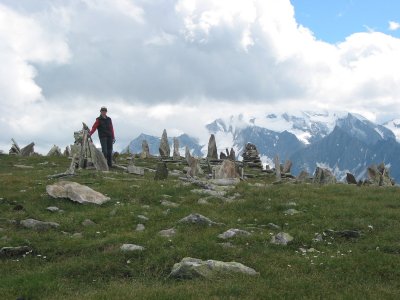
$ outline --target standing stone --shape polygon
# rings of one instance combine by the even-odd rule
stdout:
[[[277,154],[274,159],[275,168],[276,180],[276,181],[280,181],[281,179],[281,175],[280,162],[279,157]]]
[[[170,156],[170,148],[169,144],[166,130],[164,128],[160,143],[159,150],[159,151],[161,158],[166,159],[168,159]]]
[[[318,167],[317,167],[315,171],[313,183],[324,184],[332,184],[336,183],[336,178],[332,172],[330,170]]]
[[[286,245],[293,240],[293,237],[289,234],[284,232],[280,232],[274,236],[272,236],[271,241],[271,243],[279,245]]]
[[[282,170],[282,173],[289,173],[291,172],[292,162],[293,161],[287,160],[286,160]]]
[[[12,138],[11,141],[12,141],[12,145],[9,151],[9,154],[12,155],[20,155],[21,151],[20,147],[19,146],[16,141]]]
[[[240,176],[238,173],[236,169],[236,166],[234,162],[229,160],[224,160],[221,166],[216,166],[215,165],[213,174],[214,179],[220,179],[235,178],[239,178]]]
[[[199,175],[203,174],[203,171],[200,166],[197,158],[191,156],[189,159],[189,170],[188,175],[192,177],[195,177]]]
[[[186,146],[185,149],[185,158],[189,166],[190,164],[190,160],[188,160],[192,157],[191,156],[190,150],[188,146]]]
[[[71,151],[69,146],[66,146],[66,147],[63,153],[64,156],[69,157],[71,156]]]
[[[212,160],[218,160],[218,156],[216,142],[214,134],[211,134],[208,145],[208,149],[207,158],[208,158]]]
[[[307,171],[302,170],[298,176],[297,176],[296,180],[300,182],[307,182],[312,181],[312,177],[310,175]]]
[[[348,184],[357,184],[357,181],[354,175],[350,173],[347,173],[346,176],[346,180]]]
[[[151,157],[148,143],[146,140],[143,140],[142,143],[142,151],[140,155],[141,158],[144,159],[149,158]]]
[[[131,174],[139,175],[144,176],[144,169],[145,168],[136,166],[133,164],[129,164],[127,167],[127,172]]]
[[[20,155],[23,156],[30,156],[34,154],[34,146],[35,144],[33,142],[21,149],[21,151]]]
[[[181,156],[180,158],[179,146],[179,142],[178,138],[174,137],[173,140],[173,160],[180,160]]]
[[[224,152],[220,152],[220,160],[228,159],[227,158],[227,156]]]
[[[233,148],[231,148],[230,152],[228,157],[229,157],[230,160],[235,161],[236,159],[236,154]]]
[[[103,153],[98,149],[95,146],[92,142],[89,142],[89,147],[88,147],[90,154],[90,158],[97,171],[109,171],[109,169],[106,158],[105,158]]]
[[[384,164],[385,163],[381,163],[379,166],[373,165],[372,165],[367,169],[369,182],[374,185],[381,186],[391,186],[395,184],[393,179],[390,176],[389,170],[388,170]]]
[[[158,162],[157,167],[155,174],[154,180],[164,180],[168,178],[168,169],[165,162]]]
[[[58,157],[62,156],[62,154],[61,150],[57,145],[53,145],[53,146],[49,151],[47,155],[48,156],[58,156]]]

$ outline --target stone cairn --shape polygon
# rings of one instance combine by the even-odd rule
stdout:
[[[262,163],[259,154],[255,145],[251,143],[247,143],[245,147],[245,149],[243,153],[242,152],[243,162],[244,164],[251,168],[257,168],[262,169]]]
[[[76,167],[81,168],[93,167],[97,170],[102,171],[109,171],[108,167],[107,162],[103,154],[100,150],[96,148],[91,139],[89,135],[89,129],[87,125],[83,122],[83,127],[81,131],[74,132],[75,143],[71,146],[71,150],[72,160]]]
[[[159,152],[162,159],[169,159],[170,157],[170,148],[169,144],[166,130],[164,129],[161,139],[159,148]]]
[[[48,156],[62,156],[62,153],[60,147],[56,146],[58,145],[53,145],[53,146],[49,151],[47,155]]]
[[[17,143],[14,139],[11,139],[12,143],[12,145],[9,151],[10,156],[11,155],[24,156],[31,156],[36,154],[34,151],[34,146],[35,144],[33,142],[29,144],[21,149]]]

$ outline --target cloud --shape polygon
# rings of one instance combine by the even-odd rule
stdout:
[[[6,4],[0,5],[0,103],[5,108],[0,120],[0,127],[5,129],[9,136],[1,138],[0,145],[6,145],[12,136],[28,143],[33,139],[44,148],[54,143],[67,144],[71,142],[73,131],[79,129],[82,121],[92,123],[100,106],[106,105],[117,125],[118,148],[141,132],[160,135],[164,127],[175,133],[186,131],[200,136],[204,135],[203,123],[223,115],[254,110],[303,109],[328,109],[364,112],[379,119],[399,109],[400,89],[400,39],[375,31],[355,33],[339,44],[330,44],[316,39],[312,31],[297,22],[294,9],[289,0],[168,0],[112,0],[37,0],[18,5],[15,1],[5,0]]]
[[[400,23],[392,21],[389,21],[389,30],[394,31],[398,30],[400,27]]]

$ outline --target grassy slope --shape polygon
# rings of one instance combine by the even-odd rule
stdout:
[[[217,199],[210,200],[211,205],[200,205],[196,202],[201,196],[189,192],[194,186],[183,186],[174,178],[161,182],[154,182],[152,173],[146,173],[145,178],[130,175],[118,170],[106,173],[84,170],[71,180],[87,185],[98,191],[109,195],[113,200],[101,206],[75,204],[67,200],[54,200],[46,194],[45,187],[56,180],[47,180],[47,175],[65,171],[70,163],[66,158],[23,158],[0,156],[0,209],[0,247],[26,245],[33,247],[34,253],[23,258],[0,260],[0,296],[5,299],[14,299],[20,295],[34,299],[123,299],[135,297],[139,299],[266,298],[336,298],[359,299],[395,298],[400,292],[400,196],[398,188],[380,188],[339,185],[321,187],[310,185],[287,185],[256,187],[241,182],[231,193],[240,193],[242,201],[223,203]],[[259,271],[261,276],[251,278],[238,275],[206,280],[178,281],[167,278],[172,266],[186,256],[198,258],[240,262]],[[21,220],[27,218],[61,223],[60,229],[37,233],[12,224],[6,220]],[[202,227],[177,225],[178,220],[195,211],[226,225],[218,227]],[[364,235],[358,239],[333,238],[317,243],[312,241],[316,233],[326,230],[359,229]],[[270,236],[275,232],[263,226],[271,222],[279,225],[296,239],[286,247],[269,244]],[[251,237],[238,238],[231,241],[235,248],[223,248],[217,235],[230,228],[245,229],[254,232]],[[144,246],[146,250],[139,253],[122,253],[118,248],[124,243],[132,243]],[[172,196],[169,200],[180,204],[179,208],[171,208],[169,214],[163,214],[167,208],[159,205],[164,194]],[[177,227],[177,235],[170,239],[159,237],[157,231]],[[288,202],[296,202],[300,214],[289,216],[284,214]],[[81,226],[81,222],[88,217],[98,225],[90,227]],[[299,247],[314,248],[319,252],[300,254]],[[45,208],[56,205],[65,213],[51,213]],[[145,223],[146,231],[135,232],[137,223]],[[14,164],[33,165],[34,169],[15,168]],[[71,233],[81,232],[84,238],[72,238]],[[137,218],[140,214],[148,216],[149,221],[144,222]],[[154,168],[155,161],[138,162]],[[23,210],[14,210],[17,204],[23,205]],[[254,179],[249,182],[269,182]]]

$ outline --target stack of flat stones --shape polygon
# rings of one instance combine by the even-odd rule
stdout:
[[[247,143],[245,147],[245,149],[242,155],[243,159],[244,164],[251,168],[258,168],[262,169],[262,163],[257,149],[255,145],[251,143]]]

